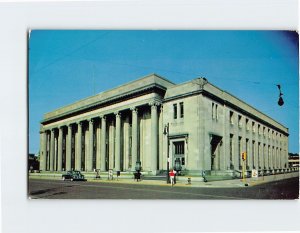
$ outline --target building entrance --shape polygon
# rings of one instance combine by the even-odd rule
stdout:
[[[220,170],[220,154],[222,143],[222,137],[217,135],[211,135],[211,142],[210,140],[211,148],[211,170]]]
[[[175,161],[180,161],[182,168],[183,170],[185,167],[185,141],[183,140],[179,141],[174,141],[173,144],[173,168],[175,164]]]

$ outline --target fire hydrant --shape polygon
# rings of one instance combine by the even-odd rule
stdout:
[[[188,177],[187,181],[189,185],[190,183],[191,185],[191,177]]]

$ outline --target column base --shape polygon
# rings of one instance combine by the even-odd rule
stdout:
[[[151,171],[150,174],[152,175],[156,175],[160,172],[157,170],[153,170],[155,171]]]

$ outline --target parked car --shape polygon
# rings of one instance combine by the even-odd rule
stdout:
[[[82,175],[80,171],[67,171],[67,173],[62,175],[62,180],[72,180],[70,181],[77,180],[81,180],[85,181],[84,175]]]

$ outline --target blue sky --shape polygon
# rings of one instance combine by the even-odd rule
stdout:
[[[298,33],[286,31],[152,31],[129,31],[115,30],[111,31],[103,30],[96,31],[80,30],[76,31],[68,30],[34,30],[30,32],[29,47],[29,152],[36,153],[39,149],[39,122],[43,119],[43,114],[81,99],[115,87],[149,74],[156,73],[176,83],[188,81],[198,77],[206,77],[211,83],[241,99],[289,128],[289,151],[294,153],[299,152],[299,120],[298,47]],[[285,103],[281,108],[277,104],[279,92],[275,84],[280,84]]]

